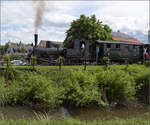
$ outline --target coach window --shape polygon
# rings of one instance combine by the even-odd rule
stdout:
[[[116,49],[120,49],[120,44],[116,44]]]
[[[111,49],[109,48],[111,48],[111,44],[107,44],[107,48]]]
[[[136,51],[137,51],[137,45],[133,45],[133,50]]]
[[[107,44],[107,50],[109,53],[111,46],[111,44]]]
[[[128,51],[129,51],[129,45],[125,45],[125,50]]]

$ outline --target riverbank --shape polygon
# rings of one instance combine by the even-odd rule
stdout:
[[[36,115],[34,114],[41,114],[45,115],[49,117],[49,119],[57,120],[61,120],[71,117],[71,118],[83,121],[84,120],[88,121],[99,120],[105,120],[103,119],[111,120],[117,118],[124,119],[141,116],[146,113],[149,112],[149,106],[144,104],[137,104],[135,105],[131,105],[127,107],[101,107],[94,105],[89,105],[83,108],[71,108],[62,106],[56,109],[50,109],[46,111],[38,111],[28,106],[19,106],[21,105],[10,106],[6,105],[8,106],[1,107],[1,112],[0,112],[2,117],[0,117],[0,119],[3,118],[9,120],[25,119],[26,120],[34,120]],[[15,116],[14,114],[15,111]]]
[[[144,114],[143,116],[130,118],[126,119],[115,118],[114,120],[105,120],[89,121],[81,121],[70,118],[69,118],[65,120],[50,120],[46,118],[48,117],[43,116],[39,119],[41,120],[22,120],[24,119],[18,120],[4,120],[0,121],[0,124],[5,125],[148,125],[149,123],[149,117],[148,113]]]
[[[1,110],[0,124],[3,125],[148,125],[149,119],[149,109],[148,105],[143,105],[126,107],[114,108],[104,108],[93,105],[82,108],[80,108],[68,109],[64,107],[59,107],[61,108],[57,109],[50,110],[46,112],[42,112],[36,111],[26,106],[10,106],[2,107]]]

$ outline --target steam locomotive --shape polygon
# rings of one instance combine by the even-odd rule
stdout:
[[[37,57],[37,63],[40,65],[53,65],[57,64],[57,58],[60,56],[64,57],[64,64],[67,65],[80,65],[86,62],[86,64],[101,64],[101,61],[100,61],[103,57],[107,56],[109,57],[111,62],[117,62],[121,63],[125,62],[126,58],[129,62],[130,63],[141,63],[147,59],[149,59],[150,51],[150,44],[141,44],[122,42],[116,42],[104,41],[100,41],[98,40],[93,42],[89,42],[88,40],[83,39],[79,40],[69,41],[69,47],[67,48],[65,48],[51,41],[45,41],[46,43],[46,47],[42,48],[42,47],[37,46],[38,36],[39,35],[35,34],[35,45],[33,51],[34,55]]]

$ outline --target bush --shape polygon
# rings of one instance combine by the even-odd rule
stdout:
[[[51,80],[46,78],[45,76],[37,74],[36,72],[30,73],[32,72],[21,75],[19,82],[18,80],[19,88],[20,88],[18,93],[20,93],[19,96],[20,99],[25,100],[28,102],[37,103],[43,102],[47,104],[52,107],[55,107],[61,103],[61,98],[63,95],[64,94],[60,92],[62,91],[56,87]]]
[[[106,57],[102,57],[104,58],[100,61],[105,65],[104,69],[107,70],[108,69],[110,64],[110,60],[108,56],[104,56]]]
[[[150,70],[148,69],[146,69],[138,73],[137,74],[135,78],[136,86],[136,95],[139,99],[140,100],[144,102],[149,103],[149,97],[150,99],[149,90],[150,85],[149,87],[150,79],[149,78],[150,74]]]
[[[37,61],[36,56],[31,56],[30,61],[31,65],[33,70],[35,70],[35,65],[36,67]]]
[[[51,80],[45,79],[47,78],[43,76],[38,74],[35,72],[27,72],[25,73],[20,75],[17,80],[11,81],[12,82],[10,85],[6,85],[4,81],[4,79],[1,83],[0,89],[2,94],[1,95],[2,100],[6,103],[8,103],[12,104],[16,103],[33,104],[31,105],[38,104],[45,104],[49,107],[55,107],[62,103],[61,98],[62,100],[63,95],[62,90],[55,86]]]
[[[16,103],[18,99],[17,97],[18,95],[19,94],[17,90],[18,88],[19,87],[15,84],[14,80],[13,82],[12,80],[10,85],[5,84],[5,82],[6,82],[4,77],[1,77],[0,88],[0,93],[1,91],[0,97],[3,104],[9,103],[7,104]]]
[[[146,60],[148,61],[145,61],[145,65],[146,67],[150,67],[150,60]]]
[[[51,78],[50,78],[54,83],[57,88],[62,90],[64,94],[64,98],[63,99],[65,104],[69,105],[80,106],[85,106],[85,105],[94,101],[94,102],[101,103],[100,94],[98,90],[98,88],[95,81],[95,76],[85,71],[74,71],[71,70],[67,71],[63,71],[59,72],[55,71],[48,73]]]
[[[90,103],[93,102],[101,103],[101,99],[100,96],[101,98],[99,91],[98,92],[98,87],[95,81],[95,76],[88,73],[84,71],[75,71],[77,72],[72,72],[72,77],[71,75],[70,81],[67,82],[66,87],[67,91],[66,96],[67,99],[71,100],[71,102],[77,106],[85,106],[85,105]]]
[[[97,81],[99,86],[100,91],[104,93],[105,95],[106,93],[106,99],[107,97],[108,101],[110,104],[114,102],[119,103],[125,101],[127,99],[132,99],[134,97],[135,91],[135,83],[133,77],[132,77],[127,73],[123,71],[119,70],[114,71],[110,70],[106,70],[108,71],[105,71],[98,73],[96,77],[97,77]]]
[[[0,103],[2,104],[6,102],[6,97],[7,99],[6,94],[7,94],[6,91],[5,86],[5,82],[4,77],[1,77],[0,84],[0,94],[1,92],[0,96],[0,100],[1,98]]]
[[[11,103],[9,104],[17,103],[30,104],[35,105],[39,105],[43,104],[49,107],[56,107],[62,104],[68,104],[81,107],[81,106],[85,106],[90,103],[96,103],[102,105],[118,103],[122,103],[127,99],[132,99],[135,97],[137,97],[143,101],[148,101],[149,94],[149,69],[144,66],[133,65],[129,65],[128,70],[124,72],[124,67],[121,68],[116,66],[113,68],[107,69],[105,72],[103,68],[96,67],[100,70],[92,70],[82,71],[82,69],[74,70],[76,69],[70,70],[66,70],[65,68],[62,70],[55,69],[49,70],[42,70],[30,71],[26,71],[22,72],[17,71],[17,76],[15,73],[15,79],[9,79],[10,84],[6,84],[7,82],[5,77],[3,75],[2,77],[0,85],[1,98],[4,103]]]
[[[6,83],[10,83],[10,81],[13,81],[15,79],[16,71],[12,65],[10,61],[10,56],[5,56],[4,59],[6,66],[6,68],[4,72],[4,75]]]

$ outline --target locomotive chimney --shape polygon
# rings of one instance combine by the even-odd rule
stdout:
[[[35,47],[37,47],[38,39],[38,34],[34,34],[34,37]]]

